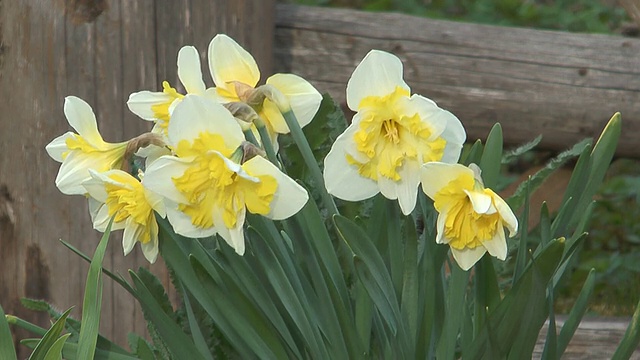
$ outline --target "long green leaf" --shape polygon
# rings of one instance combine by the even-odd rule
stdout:
[[[90,265],[85,287],[83,303],[81,326],[78,343],[79,344],[77,357],[81,359],[89,359],[93,357],[95,352],[98,335],[102,300],[102,264],[113,222],[113,217],[112,217],[97,247]]]
[[[451,275],[449,279],[448,289],[445,301],[447,305],[446,310],[444,327],[437,349],[437,358],[445,360],[454,359],[455,355],[455,350],[459,331],[462,325],[466,299],[465,294],[468,283],[469,272],[462,270],[459,266],[454,265],[451,270]]]
[[[585,281],[580,293],[573,306],[566,320],[563,325],[558,337],[557,346],[557,357],[560,358],[564,353],[587,309],[588,303],[594,289],[595,283],[595,270],[591,269]]]
[[[405,241],[404,248],[404,269],[401,302],[401,312],[403,319],[407,324],[409,340],[410,344],[415,347],[417,333],[418,331],[418,323],[419,314],[418,310],[419,292],[418,276],[417,239],[415,225],[411,217],[405,217],[404,228],[404,237]]]
[[[360,265],[355,268],[363,281],[367,290],[393,333],[395,335],[398,329],[398,323],[400,316],[398,301],[396,297],[392,280],[390,275],[385,266],[381,256],[373,245],[364,231],[357,225],[351,221],[341,216],[334,216],[334,222],[342,239],[346,242],[356,256],[356,260],[361,259],[355,263]]]
[[[505,153],[502,158],[502,164],[509,164],[520,156],[536,147],[540,143],[542,139],[542,135],[538,135],[536,138],[531,141],[521,145],[516,148]]]
[[[29,358],[29,360],[39,360],[44,359],[45,355],[57,340],[63,330],[65,326],[65,321],[72,309],[71,307],[63,313],[63,314],[53,325],[46,333],[43,337],[38,343]]]
[[[482,170],[482,177],[485,187],[494,188],[497,184],[500,172],[503,146],[503,138],[501,125],[497,122],[492,128],[487,138],[479,165]]]
[[[512,196],[507,199],[507,201],[512,209],[518,209],[523,205],[525,197],[525,192],[528,185],[530,193],[532,193],[540,187],[548,177],[569,160],[581,154],[586,147],[590,145],[590,139],[586,139],[576,144],[570,149],[563,152],[554,158],[543,168],[530,177],[530,179],[520,184]]]
[[[612,357],[612,360],[618,360],[629,359],[636,350],[640,342],[640,300],[637,305],[634,313],[625,333]]]
[[[145,311],[145,314],[154,325],[170,352],[178,359],[204,359],[191,340],[173,320],[168,316],[136,273],[130,270],[129,272],[134,284],[141,305]]]
[[[95,356],[91,360],[140,360],[140,358],[132,355],[123,354],[118,352],[114,352],[98,349],[96,349]],[[86,360],[84,359],[80,359],[76,357],[78,346],[77,342],[76,344],[68,341],[64,343],[62,354],[63,358],[67,360]],[[20,342],[28,348],[35,348],[42,339],[25,339]]]
[[[189,299],[189,293],[183,288],[182,292],[183,294],[183,299],[190,331],[195,345],[198,349],[203,357],[208,360],[214,360],[208,348],[208,346],[198,323],[198,320],[195,315]]]
[[[44,358],[44,360],[62,360],[62,353],[64,345],[69,337],[72,335],[70,334],[65,334],[56,340],[52,346],[49,349]]]
[[[519,279],[524,270],[527,261],[528,249],[528,235],[529,231],[528,228],[530,205],[530,187],[531,175],[526,183],[525,189],[524,208],[520,222],[519,238],[520,237],[516,261],[512,281],[513,286]]]
[[[0,305],[0,359],[15,360],[17,359],[13,343],[13,339],[10,330],[3,308]]]

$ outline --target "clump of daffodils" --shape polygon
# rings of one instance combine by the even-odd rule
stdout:
[[[95,116],[89,105],[79,98],[67,97],[64,108],[68,122],[78,133],[69,132],[53,140],[47,147],[50,157],[62,163],[55,183],[64,194],[86,195],[95,230],[104,231],[113,217],[113,229],[123,229],[123,248],[126,256],[138,241],[146,258],[153,263],[158,255],[158,226],[156,216],[169,219],[175,233],[194,239],[218,235],[240,255],[245,253],[244,229],[247,212],[280,221],[297,213],[309,199],[307,191],[284,172],[274,153],[278,151],[278,135],[290,133],[288,119],[295,119],[298,129],[312,121],[323,98],[309,82],[294,74],[275,74],[259,86],[260,72],[252,56],[229,36],[217,35],[208,46],[208,63],[214,87],[206,87],[201,70],[200,56],[196,48],[187,45],[179,51],[177,60],[178,76],[186,92],[181,92],[165,81],[160,92],[146,90],[130,94],[128,108],[141,118],[153,122],[152,132],[125,142],[112,144],[104,141],[98,131]],[[347,106],[356,112],[349,126],[336,140],[324,161],[324,172],[316,184],[324,184],[328,193],[343,200],[356,201],[367,199],[379,194],[398,203],[403,215],[414,212],[420,185],[438,212],[436,243],[449,244],[453,257],[463,270],[468,270],[487,252],[504,261],[507,251],[504,227],[513,235],[517,232],[517,220],[508,205],[490,189],[485,189],[478,166],[457,165],[466,134],[461,122],[452,114],[424,96],[413,94],[404,79],[402,63],[395,55],[372,49],[355,69],[346,87]],[[130,174],[128,165],[133,154],[146,158],[145,169]]]

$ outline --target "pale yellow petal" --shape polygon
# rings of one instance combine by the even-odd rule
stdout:
[[[427,196],[433,199],[436,193],[452,181],[459,177],[464,176],[473,178],[473,172],[468,168],[459,164],[448,164],[440,162],[430,162],[422,165],[421,181],[423,190]]]
[[[206,88],[202,77],[202,72],[200,58],[199,54],[196,48],[192,46],[185,46],[180,49],[177,62],[178,68],[178,75],[188,94],[204,95],[205,89]]]
[[[254,58],[234,40],[223,34],[217,34],[210,43],[208,51],[208,57],[211,74],[216,87],[222,88],[230,92],[235,93],[235,89],[232,82],[237,81],[253,87],[257,84],[260,78],[260,73]]]
[[[466,193],[472,204],[474,211],[479,214],[489,214],[494,212],[490,211],[492,207],[492,200],[491,196],[481,192],[464,189],[463,191]]]
[[[371,50],[365,57],[356,68],[348,82],[346,91],[347,97],[347,103],[350,109],[357,111],[361,102],[365,97],[372,96],[382,97],[395,91],[398,86],[409,91],[409,86],[403,81],[403,65],[399,58],[389,53],[377,50]]]
[[[507,203],[498,195],[494,192],[492,190],[488,189],[492,195],[494,204],[504,223],[509,230],[509,237],[515,236],[518,231],[518,222],[517,218]]]
[[[489,240],[482,242],[483,246],[488,250],[489,254],[501,260],[505,260],[507,253],[507,245],[504,230],[501,226],[496,232],[493,238]]]
[[[171,101],[175,98],[163,92],[141,91],[130,94],[127,104],[129,110],[142,119],[150,121],[157,120],[157,114],[152,110],[152,106],[164,104]]]
[[[74,96],[69,96],[65,98],[64,111],[66,117],[69,123],[76,131],[83,138],[89,143],[98,148],[103,147],[104,145],[104,141],[98,130],[95,115],[91,107],[83,100]]]
[[[287,218],[297,213],[306,203],[309,197],[307,191],[290,177],[280,171],[277,167],[267,160],[261,157],[255,157],[243,164],[243,168],[255,176],[265,175],[269,175],[276,179],[278,185],[277,190],[270,205],[270,212],[266,216],[271,219],[280,220]]]
[[[289,100],[289,104],[297,119],[301,127],[306,126],[312,120],[319,108],[322,100],[322,95],[306,80],[294,74],[276,74],[267,79],[266,83],[274,86]],[[275,131],[279,133],[285,133],[289,131],[288,127],[282,128],[277,127],[272,123]]]
[[[454,258],[459,266],[465,271],[467,271],[477,263],[487,251],[484,247],[480,246],[472,249],[466,248],[459,250],[452,248],[451,249]]]
[[[180,178],[191,165],[190,159],[183,159],[171,156],[162,156],[154,162],[146,169],[142,184],[145,188],[165,198],[177,203],[189,203],[184,195],[177,190],[173,182],[172,178]]]
[[[69,150],[65,140],[75,137],[72,132],[68,132],[51,141],[45,148],[47,152],[51,158],[58,162],[63,162],[64,158],[64,154]]]

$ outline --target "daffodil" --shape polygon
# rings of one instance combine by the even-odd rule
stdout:
[[[171,86],[168,81],[162,81],[163,91],[161,92],[142,91],[131,94],[128,100],[127,104],[130,110],[143,119],[155,122],[153,131],[161,133],[166,136],[168,126],[172,111],[184,96]],[[188,94],[205,95],[205,85],[202,78],[202,74],[200,58],[197,49],[192,46],[186,46],[181,48],[178,54],[177,64],[178,68],[178,76],[185,89]]]
[[[336,140],[325,160],[324,178],[328,193],[344,200],[357,201],[372,197],[380,192],[388,199],[397,199],[404,215],[411,213],[415,206],[420,178],[420,165],[433,161],[452,163],[457,162],[466,134],[459,120],[449,112],[440,108],[431,100],[419,95],[410,95],[410,89],[403,79],[403,69],[401,61],[392,54],[372,49],[355,69],[347,85],[347,103],[350,109],[356,111],[351,124]]]
[[[293,74],[274,74],[266,80],[267,87],[256,88],[260,78],[260,71],[253,57],[235,41],[226,35],[220,34],[214,37],[209,46],[208,57],[211,74],[216,87],[206,91],[223,103],[238,102],[247,102],[255,98],[256,92],[261,90],[265,93],[270,93],[269,87],[273,87],[286,100],[279,104],[273,101],[273,97],[256,97],[261,100],[256,104],[249,104],[256,107],[256,111],[265,124],[271,138],[272,143],[277,146],[277,134],[285,134],[290,132],[281,112],[283,107],[291,108],[302,128],[312,120],[320,105],[322,98],[320,94],[312,85],[302,78]]]
[[[131,252],[136,242],[140,243],[144,256],[150,263],[154,263],[158,254],[158,226],[155,216],[154,211],[164,218],[165,214],[164,205],[160,196],[144,188],[139,180],[121,170],[112,170],[100,173],[90,169],[91,178],[83,183],[89,198],[89,206],[94,228],[99,231],[104,232],[110,219],[114,217],[112,230],[124,229],[123,238],[123,247],[125,256]]]
[[[143,185],[165,198],[168,218],[176,233],[192,238],[205,237],[218,233],[239,254],[243,254],[245,250],[243,227],[247,211],[274,219],[284,219],[298,212],[309,198],[307,192],[293,180],[284,174],[275,166],[261,156],[255,156],[249,159],[245,158],[243,133],[238,123],[222,105],[212,99],[189,95],[175,108],[168,130],[168,140],[176,156],[163,156],[152,163],[146,170]]]
[[[502,260],[506,259],[507,247],[504,228],[509,229],[509,238],[517,233],[518,225],[516,217],[510,208],[502,198],[490,189],[484,187],[479,168],[474,163],[468,167],[458,164],[449,164],[438,162],[433,162],[422,165],[422,186],[424,191],[434,202],[435,208],[438,212],[436,242],[448,244],[456,261],[462,269],[469,270],[488,250],[489,254]]]
[[[127,147],[126,142],[112,144],[104,141],[98,130],[95,116],[90,106],[80,98],[70,96],[65,98],[64,113],[69,123],[78,133],[68,132],[51,141],[46,147],[47,152],[54,160],[62,163],[57,175],[55,182],[61,192],[68,195],[85,194],[86,190],[81,183],[91,178],[89,171],[91,169],[101,172],[120,167]]]

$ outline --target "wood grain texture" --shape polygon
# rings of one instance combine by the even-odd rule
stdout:
[[[611,358],[624,334],[629,323],[629,319],[619,318],[584,318],[580,324],[562,357],[563,360],[582,360],[611,359]],[[544,343],[548,329],[548,321],[543,327],[539,335],[538,341],[534,349],[532,359],[540,359],[544,348]],[[559,317],[556,322],[558,334],[566,317]],[[636,350],[630,358],[632,360],[640,360],[640,350]]]
[[[538,134],[543,134],[542,147],[558,150],[565,149],[586,136],[597,136],[614,112],[621,111],[623,120],[623,133],[618,150],[619,155],[640,157],[637,137],[640,131],[640,40],[613,36],[578,34],[441,21],[387,13],[369,13],[351,10],[284,5],[277,5],[275,50],[276,70],[296,73],[306,78],[322,91],[326,91],[343,103],[346,85],[352,71],[369,50],[378,49],[392,52],[401,58],[404,64],[405,79],[414,92],[429,97],[458,116],[465,126],[470,140],[484,139],[495,121],[503,125],[506,142],[513,145],[531,140]]]
[[[3,115],[0,121],[0,218],[0,303],[7,312],[48,327],[48,317],[22,308],[18,301],[23,296],[44,299],[61,309],[76,305],[73,316],[80,318],[83,291],[88,265],[59,243],[57,239],[64,239],[88,254],[92,254],[101,235],[91,227],[86,201],[82,196],[63,196],[53,184],[59,165],[48,157],[43,147],[53,139],[70,129],[62,110],[65,95],[75,95],[87,101],[94,109],[102,136],[109,142],[124,141],[150,129],[150,123],[140,120],[127,110],[126,101],[130,93],[141,90],[161,90],[161,80],[168,79],[176,83],[176,58],[180,46],[192,44],[197,45],[204,61],[208,43],[216,32],[227,32],[251,50],[261,66],[269,71],[272,61],[274,1],[252,0],[224,1],[187,0],[181,1],[155,0],[61,0],[55,1],[26,0],[22,1],[0,1],[0,108]],[[141,311],[131,296],[107,279],[104,283],[101,334],[125,346],[127,333],[133,331],[144,335],[146,330]],[[169,286],[169,276],[160,261],[150,267],[137,246],[126,258],[122,255],[121,231],[111,238],[104,266],[126,275],[128,268],[149,267]],[[26,358],[29,353],[21,347],[19,357]],[[207,69],[204,80],[212,84]],[[23,338],[28,334],[19,331],[16,337]],[[176,293],[169,294],[176,301]]]

